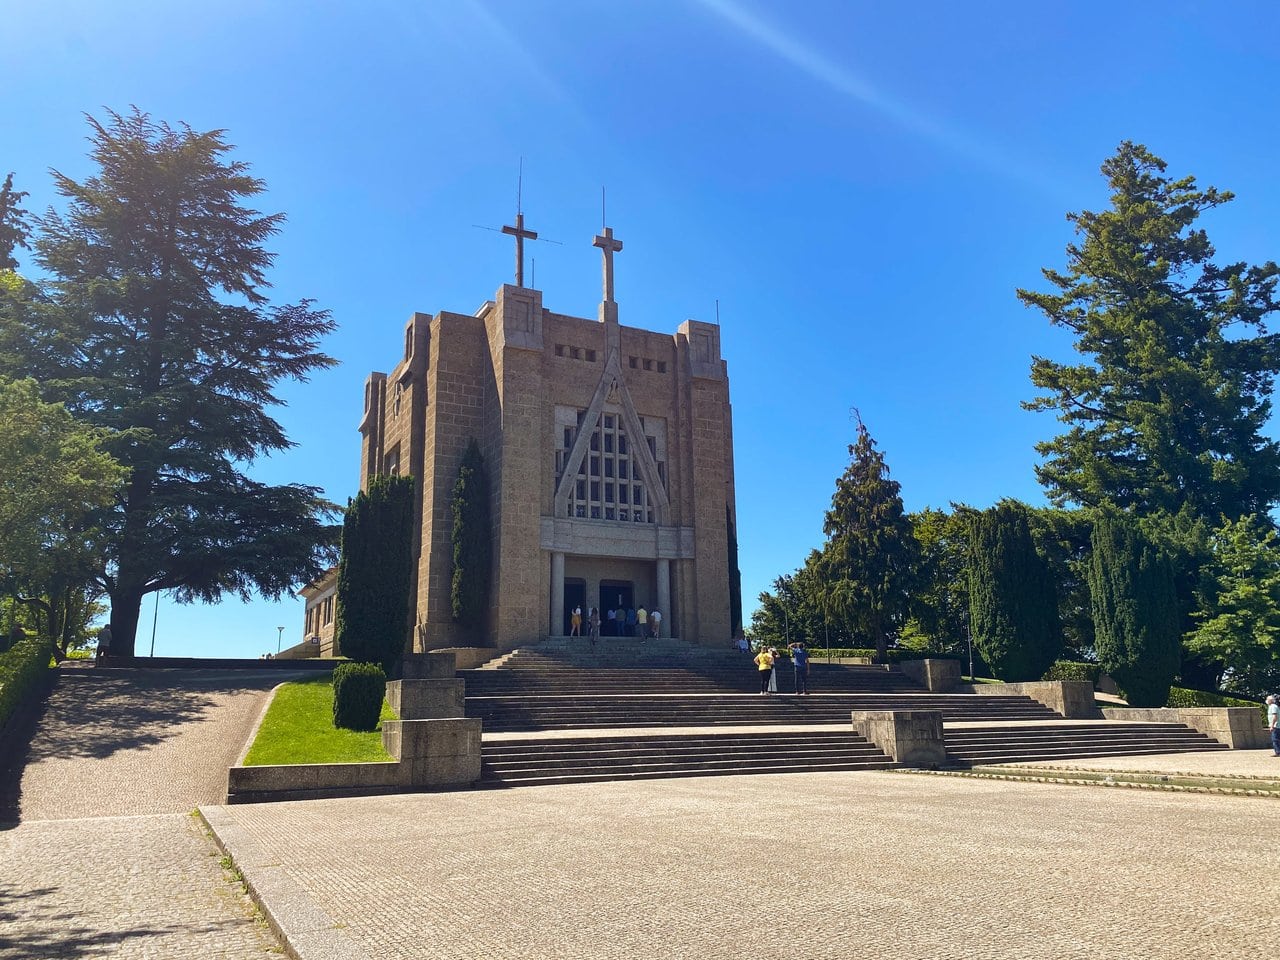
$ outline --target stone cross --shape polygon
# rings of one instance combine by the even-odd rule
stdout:
[[[523,240],[528,239],[538,239],[537,231],[525,230],[523,212],[518,212],[515,225],[506,225],[502,226],[502,233],[516,237],[516,283],[517,287],[523,287]]]
[[[602,249],[603,255],[603,275],[604,297],[605,302],[614,302],[613,253],[623,250],[623,243],[613,237],[612,228],[604,227],[603,235],[594,236],[593,245]]]

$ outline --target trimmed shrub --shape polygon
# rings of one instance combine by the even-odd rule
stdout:
[[[377,664],[352,662],[338,665],[334,670],[332,680],[334,693],[333,718],[335,727],[361,731],[371,731],[377,728],[385,694],[386,676],[381,666]]]
[[[1171,686],[1167,703],[1168,707],[1199,707],[1203,706],[1224,707],[1253,707],[1259,709],[1265,721],[1266,708],[1265,704],[1228,696],[1215,692],[1194,690]]]
[[[50,669],[53,646],[48,639],[31,636],[17,642],[11,649],[0,655],[0,725],[4,724],[24,700],[38,689]]]
[[[1100,664],[1075,661],[1065,661],[1059,660],[1045,673],[1042,679],[1046,681],[1087,681],[1096,687],[1101,671]]]

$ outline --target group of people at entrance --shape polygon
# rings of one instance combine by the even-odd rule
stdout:
[[[779,648],[762,646],[754,659],[760,676],[760,695],[769,695],[777,692],[777,669],[780,661],[789,653],[795,676],[795,694],[808,696],[809,654],[803,642],[790,643],[785,655]]]
[[[585,624],[589,637],[593,642],[602,635],[602,626],[605,636],[655,638],[659,635],[662,613],[658,610],[648,611],[642,606],[638,608],[609,608],[603,620],[597,607],[590,608]],[[583,636],[584,616],[581,606],[575,606],[570,617],[570,636]]]

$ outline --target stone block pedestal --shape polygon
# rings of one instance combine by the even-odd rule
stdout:
[[[464,716],[465,682],[460,679],[406,679],[397,681],[389,681],[386,685],[386,699],[391,708],[401,720],[418,720],[456,718]]]
[[[480,777],[481,755],[481,721],[477,718],[384,721],[382,734],[385,750],[399,761],[402,786],[412,788],[457,786],[475,783]]]
[[[909,766],[922,767],[936,767],[946,763],[942,711],[854,711],[851,716],[854,731],[875,745],[893,761]]]

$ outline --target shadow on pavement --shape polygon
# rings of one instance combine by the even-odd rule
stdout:
[[[94,930],[84,924],[85,918],[67,909],[64,893],[60,903],[56,898],[59,893],[57,886],[23,890],[0,881],[0,958],[41,958],[45,960],[72,960],[83,957],[104,957],[116,954],[125,942],[142,938],[154,938],[195,933],[210,933],[235,926],[233,920],[191,927],[181,926],[146,926],[110,931]],[[77,895],[86,900],[91,894]]]

